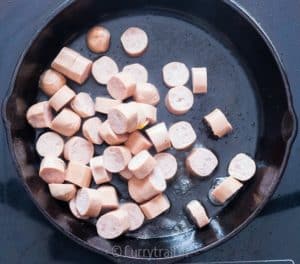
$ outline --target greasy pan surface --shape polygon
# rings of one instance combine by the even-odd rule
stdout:
[[[206,250],[218,244],[239,231],[259,212],[275,189],[282,175],[296,128],[296,123],[288,88],[288,84],[281,65],[273,48],[264,35],[250,19],[239,9],[232,4],[216,0],[188,1],[112,1],[107,2],[91,1],[81,1],[69,5],[42,28],[23,55],[16,70],[11,89],[4,111],[8,137],[12,153],[26,188],[35,202],[44,214],[60,229],[76,241],[93,250],[113,256],[144,259],[148,257],[173,260],[182,256]],[[85,31],[94,24],[102,24],[108,28],[112,35],[111,47],[108,54],[117,61],[120,68],[130,63],[139,62],[149,70],[149,80],[159,88],[162,99],[159,107],[159,119],[169,124],[182,120],[190,121],[198,134],[197,144],[206,146],[216,153],[220,163],[218,168],[211,177],[203,181],[190,178],[185,170],[183,163],[187,153],[170,151],[179,159],[179,169],[175,180],[169,183],[167,193],[172,205],[169,212],[147,224],[139,230],[112,241],[107,241],[98,237],[93,223],[76,220],[69,212],[66,204],[56,201],[50,197],[46,184],[36,176],[40,160],[34,149],[35,140],[42,131],[36,131],[26,124],[25,111],[33,103],[44,98],[38,88],[38,79],[41,72],[47,68],[62,46],[67,45],[93,60],[100,56],[88,51],[85,44]],[[172,60],[182,61],[189,66],[204,66],[208,67],[209,91],[206,96],[196,96],[193,109],[185,115],[177,117],[171,115],[166,111],[163,99],[168,89],[162,84],[161,67]],[[213,206],[207,199],[208,189],[216,178],[226,176],[227,165],[231,158],[239,152],[245,152],[256,158],[258,169],[256,175],[227,206]],[[139,26],[147,32],[150,40],[149,48],[144,56],[135,59],[127,57],[123,51],[119,39],[121,33],[130,26]],[[234,133],[223,139],[216,140],[210,136],[200,119],[217,106],[226,113],[234,128]],[[196,230],[186,217],[182,210],[187,201],[197,198],[202,201],[213,218],[211,225],[200,231]],[[69,85],[77,91],[86,91],[94,96],[107,94],[105,89],[91,78],[81,87],[69,81]],[[126,183],[119,181],[117,174],[112,181],[117,188],[121,199],[128,199]],[[97,148],[96,152],[100,154],[103,148]],[[133,249],[147,249],[139,252]]]

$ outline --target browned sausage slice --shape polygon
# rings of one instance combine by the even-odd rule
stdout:
[[[107,114],[110,110],[112,108],[122,103],[122,101],[104,97],[96,97],[95,102],[95,110],[103,114]]]
[[[55,198],[56,199],[63,201],[69,201],[74,198],[76,193],[76,189],[75,185],[71,184],[66,184],[52,183],[48,185],[51,196]]]
[[[178,62],[170,62],[163,67],[163,80],[165,84],[169,87],[181,86],[185,85],[188,81],[190,76],[189,71],[185,64]]]
[[[88,32],[86,38],[86,43],[88,47],[92,52],[97,53],[101,53],[105,52],[109,49],[110,41],[110,32],[105,28],[101,26],[93,26]]]
[[[49,96],[51,96],[59,90],[62,86],[66,84],[66,78],[61,74],[51,69],[49,69],[42,73],[42,74],[40,77],[39,82],[39,86],[44,93]]]
[[[137,27],[130,27],[122,34],[121,38],[121,42],[123,47],[125,51],[129,56],[136,57],[141,56],[145,51],[148,45],[148,37],[145,31]]]
[[[148,80],[148,72],[146,68],[142,65],[138,63],[134,63],[134,64],[127,65],[123,68],[122,72],[124,72],[130,74],[134,78],[136,83],[146,83]]]
[[[94,180],[96,184],[100,184],[105,183],[111,181],[112,177],[111,173],[106,170],[103,165],[103,156],[95,156],[97,157],[93,157],[90,161],[90,165],[93,177]]]
[[[192,68],[192,76],[193,92],[194,94],[198,94],[207,93],[207,68],[203,67],[199,67],[197,68]]]
[[[127,148],[123,146],[110,146],[105,149],[103,153],[103,164],[105,168],[109,171],[113,173],[117,173],[125,169],[127,166],[131,158],[131,154],[128,148]]]
[[[32,127],[37,128],[43,128],[50,127],[53,117],[50,106],[48,101],[43,101],[30,106],[27,111],[26,116],[28,122]]]
[[[128,213],[129,217],[129,221],[130,225],[129,227],[129,231],[133,231],[136,230],[141,227],[144,222],[144,218],[145,218],[140,208],[137,204],[130,202],[129,202],[121,205],[120,208],[124,210]]]
[[[256,165],[252,158],[247,155],[243,153],[239,153],[232,159],[229,165],[228,170],[229,175],[240,181],[246,181],[252,178],[254,175],[256,171]]]
[[[70,102],[75,96],[76,95],[74,91],[66,85],[65,85],[60,89],[49,99],[49,103],[51,107],[57,111],[61,110],[64,106]]]
[[[159,153],[154,156],[154,157],[157,162],[156,166],[161,170],[165,180],[169,180],[173,178],[175,175],[177,171],[177,167],[178,167],[176,159],[172,154],[168,153]]]
[[[98,117],[94,117],[90,118],[83,122],[82,129],[83,136],[91,142],[91,143],[99,145],[103,143],[103,139],[101,137],[99,133],[100,127],[101,129],[102,121]]]
[[[125,146],[130,149],[131,153],[134,155],[135,155],[143,150],[148,150],[152,145],[150,141],[139,131],[135,131],[129,135],[128,139],[125,143]]]
[[[89,187],[91,182],[92,175],[91,173],[91,169],[87,166],[83,164],[76,162],[70,161],[67,168],[66,172],[65,181],[72,183],[80,187]]]
[[[97,190],[100,194],[101,200],[102,208],[104,211],[116,209],[119,207],[119,203],[118,196],[116,190],[113,186],[105,185],[104,186],[100,186]]]
[[[158,195],[149,201],[145,203],[140,205],[140,207],[142,210],[145,216],[148,220],[154,219],[156,217],[160,215],[166,211],[170,208],[170,203],[166,195],[162,194],[160,194]]]
[[[56,133],[54,132],[46,132],[41,135],[38,139],[36,143],[36,149],[39,155],[43,157],[48,156],[55,156],[57,157],[61,155],[64,147],[64,141],[62,137]]]
[[[157,152],[160,152],[171,147],[171,144],[167,128],[164,122],[157,124],[147,129],[146,128],[146,133],[152,142]]]
[[[152,105],[156,105],[158,104],[160,100],[160,96],[158,90],[153,84],[144,82],[140,82],[136,84],[136,89],[133,97],[136,102],[138,102]]]
[[[50,184],[51,183],[63,183],[65,179],[65,163],[62,159],[52,156],[46,156],[41,162],[39,172],[39,176],[46,182]]]
[[[95,80],[99,83],[105,85],[103,84],[107,84],[110,79],[119,72],[119,70],[118,66],[115,61],[111,58],[107,56],[103,56],[93,62],[92,69],[92,74]]]
[[[129,74],[124,72],[120,72],[111,77],[107,83],[107,90],[110,95],[115,99],[119,100],[123,100],[129,97],[133,96],[136,86],[136,84],[134,78]]]
[[[195,224],[200,228],[201,228],[209,224],[210,220],[209,217],[208,217],[204,207],[203,206],[200,202],[196,200],[192,200],[187,204],[186,209],[190,217]]]
[[[78,211],[76,207],[76,202],[75,204],[76,198],[75,196],[74,198],[69,201],[69,208],[71,212],[73,215],[74,216],[79,219],[88,219],[88,217],[86,216],[81,216]]]
[[[74,97],[70,104],[72,109],[80,116],[83,118],[90,117],[95,115],[95,107],[94,102],[90,95],[88,93],[80,92]]]
[[[181,121],[173,124],[169,129],[169,136],[173,147],[178,150],[182,150],[187,148],[191,146],[196,140],[197,137],[195,132],[191,124],[185,121]]]
[[[101,137],[107,144],[112,145],[118,145],[125,142],[128,138],[128,134],[117,135],[112,129],[107,120],[105,121],[104,121],[99,129],[99,133]]]
[[[101,196],[97,189],[83,188],[79,190],[78,191],[76,197],[75,204],[76,202],[76,207],[80,215],[85,216],[92,217],[96,217],[99,215],[102,208],[101,197]]]

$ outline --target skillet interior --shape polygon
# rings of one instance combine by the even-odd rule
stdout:
[[[138,258],[152,257],[157,258],[173,258],[210,248],[239,230],[243,226],[259,211],[272,193],[280,179],[286,160],[295,126],[294,115],[289,101],[288,86],[279,63],[274,56],[271,46],[266,43],[263,37],[239,10],[221,1],[154,1],[112,1],[100,4],[96,1],[82,1],[70,5],[43,28],[24,54],[16,73],[5,109],[5,118],[8,130],[8,138],[21,175],[33,199],[52,222],[69,235],[82,244],[98,252]],[[214,150],[219,158],[220,164],[217,170],[209,179],[202,181],[190,178],[185,171],[183,163],[186,152],[173,152],[181,162],[176,178],[169,186],[167,193],[172,203],[172,208],[168,213],[149,223],[138,231],[113,241],[106,241],[97,237],[93,223],[81,222],[72,217],[64,204],[53,200],[49,195],[46,185],[36,175],[40,160],[34,150],[34,142],[40,131],[36,132],[26,124],[24,117],[27,106],[43,98],[37,86],[40,73],[46,68],[63,45],[72,47],[93,60],[100,56],[91,53],[85,48],[84,35],[88,27],[100,23],[104,25],[112,32],[112,45],[108,54],[116,60],[121,68],[129,63],[140,62],[149,70],[149,80],[159,88],[162,99],[167,91],[161,81],[161,69],[163,65],[172,60],[184,61],[188,66],[207,66],[209,74],[209,93],[204,96],[197,96],[193,110],[181,117],[174,117],[166,111],[163,102],[159,106],[159,119],[169,124],[181,120],[189,120],[198,133],[198,144],[202,144]],[[223,207],[212,206],[207,199],[207,191],[215,178],[226,176],[226,168],[229,160],[238,152],[246,152],[255,157],[259,168],[256,176],[230,204]],[[150,38],[150,46],[145,55],[137,59],[128,58],[121,49],[119,38],[126,27],[137,25],[145,29]],[[226,112],[235,129],[232,135],[217,141],[209,137],[201,117],[218,106]],[[190,200],[195,198],[202,200],[211,216],[215,216],[210,227],[196,232],[183,213],[182,208]],[[70,81],[69,85],[77,91],[88,91],[92,96],[106,94],[105,88],[99,87],[91,77],[81,88]],[[114,177],[113,184],[117,186],[121,199],[127,199],[126,184]],[[131,249],[163,249],[140,253]],[[97,153],[101,154],[102,148],[98,148]]]

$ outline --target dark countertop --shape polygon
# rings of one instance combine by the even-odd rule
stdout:
[[[84,263],[110,263],[106,259],[81,247],[54,228],[40,213],[29,198],[16,174],[11,161],[1,120],[0,127],[1,146],[0,181],[0,246],[1,250],[0,263]],[[300,241],[300,186],[299,182],[300,168],[299,156],[300,146],[300,139],[298,136],[295,141],[285,174],[274,196],[260,215],[244,230],[228,242],[202,255],[186,260],[186,262],[227,260],[225,261],[242,260],[293,259],[296,263],[300,263],[300,253],[299,249]],[[292,92],[296,113],[300,113],[300,57],[300,0],[236,0],[255,18],[268,35],[277,49],[286,68]],[[63,0],[8,0],[0,2],[0,95],[1,103],[5,96],[15,65],[24,48],[40,25],[51,12],[61,4]]]

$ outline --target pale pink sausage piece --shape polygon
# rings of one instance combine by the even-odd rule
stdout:
[[[105,149],[103,153],[103,164],[106,169],[110,172],[114,173],[118,173],[126,168],[131,158],[131,154],[128,148],[127,148],[123,146],[110,146]]]
[[[162,171],[158,168],[156,167],[150,174],[150,175],[145,178],[141,179],[139,179],[135,177],[131,178],[128,182],[128,191],[132,199],[138,203],[141,203],[146,201],[161,193],[165,190],[167,186]]]
[[[71,212],[73,215],[74,216],[79,219],[88,219],[88,217],[86,216],[81,216],[78,211],[76,207],[76,197],[75,197],[69,201],[69,208]]]
[[[205,67],[199,67],[197,68],[193,68],[191,69],[192,75],[193,94],[200,94],[207,93],[207,68]]]
[[[143,150],[148,150],[152,145],[150,141],[139,131],[135,131],[129,135],[128,139],[125,143],[125,146],[130,150],[133,155],[135,155]]]
[[[76,193],[76,189],[75,185],[71,184],[53,183],[52,183],[48,185],[51,196],[55,198],[56,199],[63,201],[69,201],[74,198]]]
[[[127,104],[134,108],[137,112],[137,117],[138,117],[137,121],[137,125],[136,129],[138,129],[140,130],[144,128],[149,124],[149,120],[148,119],[147,114],[144,110],[141,103],[138,103],[134,101],[132,101]]]
[[[156,165],[156,161],[152,155],[146,150],[143,150],[140,152],[131,159],[128,165],[128,169],[134,174],[134,176],[140,179],[144,178],[150,174]]]
[[[227,119],[223,112],[219,109],[216,109],[210,113],[203,118],[211,129],[214,135],[220,138],[231,132],[233,130],[232,126]]]
[[[100,186],[97,190],[100,194],[102,209],[106,211],[109,210],[117,209],[119,207],[119,203],[118,196],[116,190],[113,186],[105,185],[104,186]]]
[[[201,147],[193,149],[186,159],[186,166],[189,172],[193,175],[202,177],[206,177],[208,176],[214,171],[218,164],[218,162],[217,158],[213,152],[208,149]]]
[[[175,175],[177,171],[178,164],[176,159],[172,154],[168,153],[159,153],[154,156],[154,157],[157,163],[156,162],[156,167],[157,167],[161,170],[165,180],[169,180],[173,178]]]
[[[104,97],[96,97],[95,102],[95,110],[103,114],[107,114],[110,110],[112,108],[122,103],[122,101]]]
[[[72,183],[80,187],[89,187],[91,182],[92,176],[90,167],[87,166],[83,164],[76,162],[70,161],[67,168],[66,172],[65,181]]]
[[[144,214],[146,218],[146,219],[150,220],[160,215],[166,211],[170,208],[170,203],[166,195],[162,194],[160,194],[158,195],[149,201],[140,205],[140,207]]]
[[[87,188],[83,188],[79,190],[78,191],[76,197],[75,204],[76,202],[76,207],[80,215],[84,216],[93,217],[97,217],[100,213],[102,208],[101,197],[100,193],[95,189]]]
[[[69,109],[68,108],[64,108],[61,112],[56,115],[51,124],[51,129],[52,129],[62,135],[67,136],[73,136],[80,128],[81,122],[81,118],[75,113]]]
[[[200,202],[196,200],[192,200],[186,205],[186,209],[190,217],[195,224],[200,228],[201,228],[209,224],[210,220],[209,217],[208,217],[204,207],[203,206]]]
[[[26,117],[28,122],[32,127],[37,128],[43,128],[50,127],[53,117],[50,106],[48,101],[43,101],[38,103],[37,103],[29,107],[26,113]]]
[[[62,159],[52,156],[47,156],[42,159],[40,166],[39,172],[39,176],[46,182],[50,184],[51,183],[63,183],[65,179],[65,163]]]
[[[239,191],[239,189],[244,185],[232,177],[227,177],[211,191],[211,197],[217,202],[222,204],[226,202],[229,199],[237,192]]]
[[[92,143],[83,138],[78,136],[74,136],[69,139],[66,143],[64,149],[64,157],[66,160],[75,161],[79,163],[85,164],[89,163],[90,159],[93,157],[94,153],[94,147]]]
[[[128,180],[133,177],[135,176],[127,169],[129,168],[125,168],[125,169],[119,172],[119,174],[123,179]]]
[[[146,68],[142,65],[138,63],[133,63],[135,64],[126,65],[122,70],[122,72],[129,73],[134,79],[136,83],[146,83],[148,80],[148,72]]]
[[[133,96],[134,100],[137,102],[153,105],[157,105],[158,104],[160,100],[160,96],[158,90],[153,84],[144,82],[140,82],[136,84],[136,88],[135,92]]]
[[[141,56],[145,51],[148,45],[148,37],[145,31],[137,27],[130,27],[122,34],[121,38],[121,42],[123,47],[125,51],[129,56],[136,57]]]
[[[52,108],[56,111],[58,111],[60,110],[74,98],[76,94],[75,93],[73,90],[66,85],[65,85],[60,89],[49,99],[49,103]]]
[[[164,122],[157,124],[147,129],[146,128],[146,133],[152,142],[157,152],[160,152],[171,147],[171,143],[168,132],[167,128]]]
[[[84,57],[77,52],[69,48],[65,47],[63,47],[52,63],[51,66],[52,68],[61,73],[70,79],[80,84],[82,84],[88,77],[90,73],[92,64],[92,61]]]
[[[92,69],[92,74],[94,78],[99,84],[103,84],[103,85],[107,84],[110,79],[119,72],[119,70],[118,66],[115,61],[111,58],[107,56],[103,56],[93,62]]]
[[[112,129],[108,122],[108,120],[107,120],[105,121],[104,121],[99,129],[99,133],[101,137],[107,144],[112,145],[118,145],[125,142],[128,138],[128,134],[117,135]]]
[[[170,62],[163,67],[163,80],[165,84],[169,87],[181,86],[185,85],[188,81],[190,76],[189,71],[185,64],[178,62]]]
[[[57,157],[61,155],[63,151],[64,145],[64,141],[62,137],[56,133],[54,132],[46,132],[41,135],[38,139],[36,143],[36,150],[40,156],[44,157],[47,156],[55,156]]]
[[[80,92],[74,97],[70,104],[71,108],[80,116],[83,118],[85,118],[90,117],[95,115],[95,107],[94,102],[90,95],[88,93]]]
[[[189,122],[184,121],[180,121],[173,124],[169,129],[169,136],[173,147],[178,150],[182,150],[187,148],[189,147],[196,141],[197,137],[195,132],[193,128]]]
[[[105,52],[109,49],[110,43],[110,37],[111,39],[110,33],[107,29],[101,26],[93,26],[88,32],[86,36],[86,42],[87,46],[92,52],[97,53],[101,53]]]
[[[119,100],[123,100],[129,97],[133,96],[134,92],[135,92],[136,84],[134,78],[129,74],[124,72],[120,72],[111,77],[107,83],[107,90],[110,95],[115,99]]]
[[[133,231],[136,230],[141,227],[144,222],[145,217],[140,208],[137,204],[130,202],[129,202],[121,205],[120,208],[124,210],[128,213],[129,217],[129,221],[130,225],[129,227],[129,231]]]
[[[149,104],[141,103],[137,103],[142,110],[146,118],[146,122],[150,123],[148,124],[153,124],[157,122],[157,108],[154,106]]]
[[[83,125],[82,126],[82,132],[84,137],[92,143],[95,144],[99,145],[103,143],[103,139],[101,137],[99,133],[100,127],[101,129],[102,121],[97,117],[93,117],[84,121]]]
[[[231,160],[229,165],[228,170],[229,175],[240,181],[246,181],[252,178],[254,175],[256,171],[256,165],[253,159],[247,155],[243,153],[239,153]]]
[[[165,103],[167,110],[171,113],[175,115],[181,115],[187,113],[192,107],[194,103],[194,98],[192,92],[187,87],[183,86],[178,86],[169,90],[165,98]]]
[[[100,184],[104,183],[109,182],[111,181],[112,177],[111,173],[106,170],[103,165],[103,156],[95,156],[97,157],[93,157],[90,161],[90,167],[92,172],[93,178],[96,184]]]
[[[51,69],[47,69],[49,70],[44,71],[40,77],[39,82],[39,86],[44,93],[49,96],[51,96],[59,90],[62,86],[66,84],[66,79],[62,74],[55,71]]]
[[[104,238],[105,239],[113,239],[120,236],[128,230],[130,226],[130,223],[128,214],[125,210],[121,209],[117,209],[117,210],[112,211],[100,216],[96,224],[97,232],[99,236]]]

